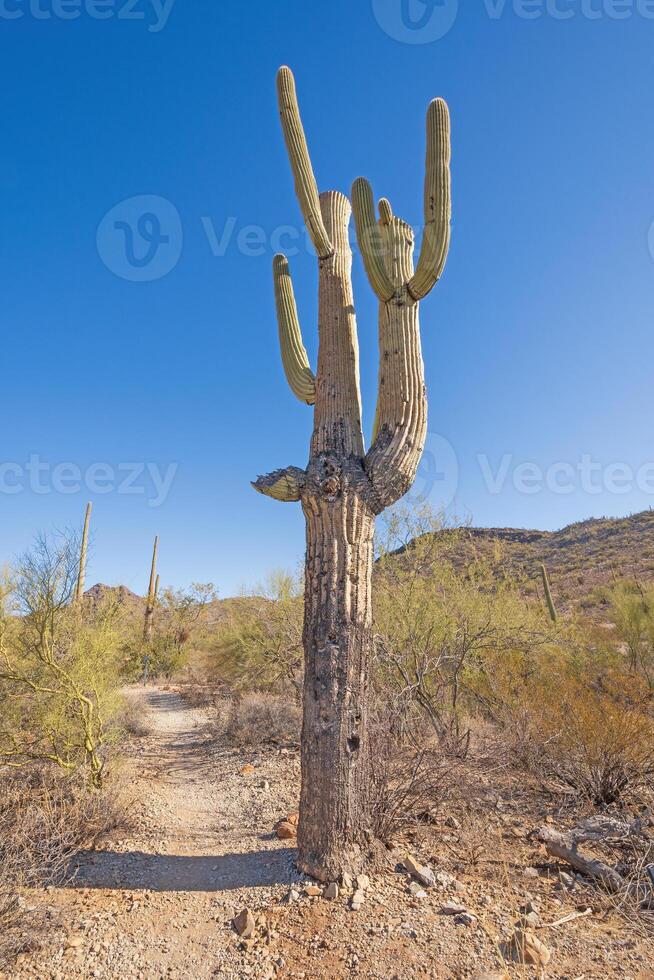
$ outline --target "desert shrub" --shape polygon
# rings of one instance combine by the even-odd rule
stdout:
[[[207,626],[211,625],[211,607],[217,596],[213,583],[193,583],[188,589],[165,589],[156,598],[151,624],[151,635],[148,641],[143,638],[143,619],[126,639],[124,647],[124,676],[133,682],[143,679],[170,678],[185,668],[190,652],[203,640]]]
[[[622,643],[631,670],[640,672],[646,679],[650,689],[654,691],[654,586],[648,585],[644,586],[635,581],[624,581],[615,583],[606,593],[610,608],[610,614],[615,624],[617,640]]]
[[[219,730],[229,741],[239,745],[248,745],[295,743],[300,739],[301,715],[299,707],[293,700],[283,696],[262,692],[251,692],[242,695],[238,695],[225,700],[219,710]]]
[[[185,665],[191,642],[197,639],[207,622],[210,605],[216,598],[216,592],[212,583],[193,583],[189,589],[166,589],[158,599],[155,607],[153,632],[149,668],[152,676],[169,678]]]
[[[374,583],[374,615],[377,654],[376,665],[377,683],[390,692],[403,692],[406,705],[413,704],[427,717],[444,750],[455,755],[466,755],[470,734],[465,718],[480,695],[479,675],[490,676],[485,666],[490,658],[530,655],[549,641],[553,630],[537,604],[526,601],[517,584],[503,572],[500,553],[489,559],[473,556],[456,566],[450,556],[459,550],[456,537],[464,533],[461,529],[445,528],[441,519],[426,510],[415,513],[395,510],[378,545],[379,556]]]
[[[108,746],[118,736],[116,717],[119,707],[120,662],[122,638],[118,605],[109,601],[92,606],[71,605],[79,562],[77,541],[68,536],[49,539],[42,535],[18,564],[12,581],[4,584],[2,626],[0,630],[0,767],[16,769],[48,762],[70,772],[84,766],[96,788],[103,782]]]
[[[75,775],[67,777],[46,766],[18,772],[5,772],[0,778],[0,967],[8,964],[17,953],[35,943],[42,928],[39,910],[35,908],[32,898],[28,906],[23,896],[24,889],[64,883],[74,875],[70,861],[80,850],[94,845],[103,835],[125,823],[124,804],[113,791],[106,789],[101,793],[90,790],[85,780]]]
[[[530,738],[537,751],[537,763],[545,774],[555,777],[582,797],[598,805],[615,803],[652,785],[654,774],[654,724],[640,704],[629,703],[623,696],[626,688],[597,690],[573,675],[568,674],[560,678],[557,686],[539,684],[535,689],[530,714]]]
[[[292,696],[299,700],[301,687],[303,654],[302,643],[303,606],[301,597],[302,585],[299,579],[283,571],[275,571],[251,594],[232,601],[227,616],[208,658],[210,674],[215,680],[226,681],[240,691],[256,690]]]

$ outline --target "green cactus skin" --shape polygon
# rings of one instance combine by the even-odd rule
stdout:
[[[546,603],[550,617],[553,623],[557,623],[558,616],[552,595],[547,570],[545,564],[541,564],[540,568]]]
[[[369,281],[379,300],[379,336],[380,358],[378,396],[373,433],[373,444],[366,457],[366,471],[384,506],[390,506],[409,489],[414,480],[424,447],[427,428],[427,404],[419,325],[419,302],[433,287],[443,272],[450,241],[451,197],[450,161],[451,157],[449,111],[445,101],[437,99],[430,104],[427,114],[427,141],[425,191],[425,229],[417,271],[413,267],[413,231],[407,223],[394,216],[390,202],[385,197],[379,200],[379,222],[375,220],[372,190],[367,180],[359,178],[353,183],[352,196],[357,239]]]
[[[86,571],[89,529],[92,510],[92,503],[88,502],[87,504],[83,529],[80,552],[78,577],[76,585],[75,600],[76,605],[80,603],[84,592]]]
[[[451,127],[448,106],[442,99],[436,99],[430,104],[427,115],[427,139],[426,170],[424,194],[424,208],[425,224],[420,255],[416,272],[408,284],[408,291],[414,299],[421,300],[428,294],[442,275],[450,245],[451,223],[451,177],[450,172],[451,150]]]
[[[386,269],[383,238],[375,216],[373,192],[369,182],[363,178],[358,178],[354,183],[352,189],[352,201],[357,239],[370,284],[380,301],[385,302],[393,297],[395,290]],[[385,216],[392,215],[390,205],[386,200]]]
[[[282,128],[295,181],[296,192],[309,233],[320,258],[329,257],[333,252],[333,247],[326,230],[322,218],[316,181],[311,163],[299,109],[294,78],[289,68],[282,66],[277,74],[277,86],[279,109]]]
[[[315,377],[310,368],[307,353],[303,343],[293,286],[287,259],[278,253],[273,259],[273,273],[280,345],[284,370],[290,387],[299,400],[309,405],[315,404],[316,392]]]

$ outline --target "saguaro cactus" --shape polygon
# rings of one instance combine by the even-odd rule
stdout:
[[[371,586],[374,517],[405,494],[413,482],[424,445],[427,408],[418,324],[418,304],[439,278],[446,259],[450,233],[449,118],[446,104],[438,100],[429,108],[425,209],[426,229],[416,274],[412,265],[413,238],[410,227],[393,216],[387,200],[380,202],[380,223],[375,224],[370,187],[361,179],[352,188],[357,231],[369,278],[380,300],[380,364],[377,415],[372,445],[366,454],[362,430],[357,336],[351,281],[351,253],[348,237],[350,201],[336,190],[318,194],[300,116],[292,72],[283,66],[277,80],[280,115],[299,202],[319,260],[319,350],[316,376],[311,372],[304,348],[288,265],[283,255],[274,256],[273,271],[283,366],[292,391],[302,401],[315,407],[309,462],[305,469],[292,466],[258,478],[253,487],[279,501],[300,501],[306,518],[305,612],[304,631],[305,675],[301,760],[302,780],[298,842],[300,868],[324,881],[364,866],[373,847],[370,822],[370,751],[367,726],[367,704],[372,636]]]
[[[540,566],[542,580],[546,603],[550,617],[553,623],[557,623],[557,613],[553,598],[551,591],[547,568],[543,562]]]
[[[154,540],[150,578],[144,620],[144,639],[147,644],[151,641],[152,635],[153,620],[156,596],[158,590],[157,559],[159,539],[157,535]]]
[[[75,593],[75,604],[80,604],[84,592],[86,569],[88,545],[88,540],[90,521],[92,509],[92,503],[88,502],[87,504],[83,529],[80,552],[78,576]]]

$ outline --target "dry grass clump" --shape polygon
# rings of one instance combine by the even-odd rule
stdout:
[[[101,793],[91,790],[81,776],[63,776],[49,769],[35,768],[13,774],[3,774],[0,778],[0,968],[22,950],[33,947],[41,936],[42,913],[25,900],[24,890],[65,883],[72,876],[71,858],[83,848],[92,847],[104,834],[124,823],[124,812],[117,796],[108,788]]]
[[[229,741],[239,745],[253,745],[295,743],[299,741],[301,725],[301,711],[297,704],[288,697],[262,692],[251,692],[224,700],[218,711],[218,730]]]
[[[373,778],[372,783],[372,823],[375,836],[388,846],[395,844],[399,836],[414,832],[422,825],[428,825],[436,822],[438,812],[445,802],[451,798],[454,790],[453,770],[451,761],[444,758],[442,753],[425,750],[411,752],[390,746],[385,751],[372,753]]]

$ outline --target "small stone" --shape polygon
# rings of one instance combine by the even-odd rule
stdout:
[[[297,835],[297,828],[285,819],[277,823],[274,828],[277,838],[283,840],[294,839]]]
[[[249,939],[253,936],[255,928],[255,921],[251,911],[246,906],[232,921],[232,925],[243,941]]]
[[[288,902],[295,902],[299,901],[300,897],[300,893],[295,888],[291,888],[288,894]]]
[[[82,936],[74,936],[68,939],[67,948],[71,949],[75,949],[81,947],[84,941]]]
[[[246,764],[240,769],[240,774],[244,776],[254,773],[255,767],[251,764]]]
[[[369,889],[371,884],[370,879],[367,875],[363,874],[357,877],[356,881],[358,890],[365,891]]]
[[[353,880],[350,874],[343,872],[341,879],[342,886],[345,891],[351,891],[353,887]]]
[[[435,877],[437,882],[440,887],[445,889],[451,887],[455,883],[455,879],[450,875],[446,872],[442,871],[437,871]]]
[[[519,928],[523,927],[535,928],[539,928],[542,924],[540,917],[536,912],[529,912],[527,913],[523,913],[515,925]]]
[[[412,881],[409,886],[409,890],[414,897],[418,898],[422,898],[427,897],[427,893],[418,882]]]
[[[455,916],[454,921],[456,925],[462,925],[460,926],[470,927],[476,925],[478,919],[473,914],[466,912],[460,914]]]
[[[539,874],[537,869],[532,867],[525,868],[523,873],[525,877],[532,878],[538,878]]]
[[[459,830],[461,826],[460,822],[453,816],[449,816],[445,821],[445,826],[446,826],[452,829]]]
[[[312,897],[317,897],[322,894],[322,890],[320,886],[310,884],[305,886],[304,891],[307,896]]]
[[[435,887],[437,881],[436,876],[429,867],[421,865],[413,859],[410,855],[406,855],[403,859],[404,866],[408,872],[420,882],[426,888]]]
[[[354,911],[358,911],[362,906],[365,900],[365,893],[361,889],[357,889],[352,897],[351,902],[351,907]]]
[[[454,916],[463,914],[467,912],[466,907],[457,903],[453,902],[448,902],[442,906],[440,910],[441,914],[446,915],[454,915]]]
[[[323,892],[323,897],[328,900],[334,900],[338,898],[339,894],[339,885],[335,882],[330,882],[326,887]]]

